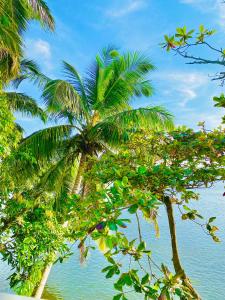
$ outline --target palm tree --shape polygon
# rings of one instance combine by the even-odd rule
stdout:
[[[110,47],[103,50],[102,55],[97,55],[94,63],[83,80],[74,67],[63,61],[64,70],[67,80],[49,80],[44,88],[42,96],[46,105],[51,118],[57,121],[62,120],[63,124],[51,127],[35,132],[21,143],[20,149],[28,149],[38,161],[40,167],[52,163],[51,167],[43,178],[51,186],[58,186],[60,191],[64,183],[63,175],[68,183],[67,174],[71,174],[72,169],[76,168],[72,187],[70,183],[67,187],[72,194],[79,191],[82,180],[82,176],[87,166],[87,159],[113,147],[117,147],[128,140],[131,133],[143,126],[156,130],[164,128],[172,128],[172,117],[163,107],[149,107],[133,109],[129,103],[134,96],[152,96],[151,82],[147,78],[149,72],[155,68],[147,57],[137,52],[120,55],[117,51]]]
[[[6,82],[17,75],[20,68],[20,60],[22,56],[22,45],[23,47],[22,36],[23,32],[25,31],[30,20],[35,19],[39,21],[42,25],[52,30],[54,29],[54,20],[48,7],[44,0],[2,0],[0,6],[0,74],[0,81]]]

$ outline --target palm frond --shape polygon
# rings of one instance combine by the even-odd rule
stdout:
[[[100,59],[103,65],[106,67],[110,64],[111,64],[113,60],[117,57],[119,57],[118,47],[116,47],[112,45],[108,45],[107,47],[103,48],[100,54],[101,55],[97,55],[97,60],[99,60]]]
[[[97,61],[95,61],[88,69],[86,78],[84,80],[85,87],[87,98],[88,96],[88,101],[92,107],[97,101],[98,97],[98,87],[97,89],[98,84],[100,71],[100,67]]]
[[[92,128],[89,133],[90,138],[94,140],[98,141],[99,144],[101,144],[103,149],[108,148],[108,146],[115,147],[116,147],[128,141],[130,133],[128,129],[123,129],[125,128],[120,127],[120,124],[114,123],[110,120],[106,120],[104,121],[99,123]]]
[[[146,97],[149,97],[153,95],[154,90],[153,88],[150,80],[144,80],[146,81],[137,82],[134,86],[134,95],[138,97],[142,96],[142,95]]]
[[[152,93],[152,87],[150,82],[146,77],[150,71],[154,69],[154,67],[150,61],[149,58],[137,52],[131,53],[128,52],[115,58],[112,62],[103,72],[108,74],[110,69],[110,77],[104,76],[101,77],[109,79],[104,82],[105,89],[102,98],[105,101],[99,101],[99,97],[94,105],[95,109],[99,111],[103,115],[109,110],[115,109],[121,111],[128,105],[133,96],[150,96]]]
[[[80,96],[80,99],[83,107],[82,108],[84,112],[86,111],[87,116],[90,109],[90,104],[89,104],[85,89],[84,83],[83,83],[82,79],[77,71],[73,66],[68,63],[64,61],[63,62],[64,72],[67,78],[69,83],[73,86],[76,91]]]
[[[56,118],[60,118],[65,117],[65,113],[61,114],[61,112],[67,112],[73,117],[74,121],[78,120],[83,117],[84,113],[85,113],[83,109],[83,104],[80,96],[74,88],[69,82],[62,80],[50,80],[46,85],[43,92],[42,97],[44,101],[48,108],[48,110],[52,116]]]
[[[162,107],[151,107],[147,108],[132,109],[112,115],[106,118],[101,122],[94,126],[90,132],[90,135],[92,135],[92,138],[101,140],[109,145],[116,146],[122,143],[127,141],[132,133],[141,128],[146,128],[151,130],[172,129],[173,127],[173,119],[171,114]]]
[[[164,129],[169,130],[173,128],[173,117],[171,113],[170,113],[164,108],[160,106],[155,106],[153,107],[148,107],[142,108],[132,109],[115,114],[105,119],[104,121],[108,121],[119,124],[119,126],[123,128],[127,128],[138,129],[143,127],[146,128],[153,130],[159,130]]]
[[[15,126],[18,131],[22,134],[25,132],[24,129],[20,124],[16,123],[15,122]]]
[[[5,3],[5,11],[10,20],[11,24],[12,25],[9,25],[21,34],[26,28],[28,23],[29,17],[29,13],[25,5],[24,6],[24,1],[18,0],[11,0],[11,6],[6,0]]]
[[[49,8],[44,0],[27,0],[28,5],[29,5],[33,12],[35,17],[39,19],[42,23],[52,30],[54,30],[55,26],[54,19],[51,13]]]
[[[22,93],[10,92],[8,92],[3,94],[0,98],[6,99],[9,107],[12,111],[15,111],[20,112],[25,115],[35,117],[40,117],[45,123],[46,119],[46,113],[39,107],[34,99]]]
[[[10,79],[14,77],[18,74],[20,66],[19,61],[22,54],[21,45],[22,47],[22,41],[19,35],[10,27],[1,25],[0,28],[0,78],[3,83],[7,83]]]
[[[93,110],[99,110],[99,108],[104,107],[104,105],[105,95],[114,77],[114,71],[112,67],[112,63],[107,65],[104,61],[100,56],[97,56],[96,59],[91,68],[90,67],[85,80],[85,85],[87,92],[88,98],[93,108]]]
[[[50,80],[50,78],[49,78],[41,72],[39,66],[33,60],[23,59],[20,63],[20,71],[18,76],[12,81],[12,85],[16,88],[18,88],[22,81],[23,82],[24,80],[28,80],[32,82],[38,86],[39,87],[44,87]]]
[[[59,152],[61,147],[64,147],[64,142],[69,138],[71,134],[75,127],[71,125],[58,125],[60,126],[55,126],[43,129],[36,132],[24,139],[21,143],[19,147],[18,151],[26,151],[41,163],[43,161],[49,161]]]
[[[74,155],[70,153],[68,154],[67,152],[67,154],[51,165],[49,169],[42,176],[39,185],[39,189],[41,189],[45,191],[54,192],[57,197],[58,194],[59,196],[62,191],[66,191],[67,193],[69,191],[72,184],[72,178],[73,180],[72,172],[73,171],[71,171],[76,163],[76,156],[74,159]]]

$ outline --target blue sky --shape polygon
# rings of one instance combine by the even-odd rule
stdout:
[[[212,39],[212,44],[225,48],[224,38],[225,34],[225,4],[221,4],[222,0],[84,0],[70,0],[52,1],[48,0],[48,4],[51,9],[56,21],[56,32],[52,33],[42,30],[38,24],[33,23],[25,34],[26,56],[35,60],[42,66],[42,71],[53,78],[62,78],[61,61],[65,60],[72,64],[83,74],[98,52],[105,46],[112,44],[120,47],[121,51],[132,50],[142,51],[149,55],[157,69],[150,75],[155,91],[153,97],[133,100],[134,107],[150,105],[163,105],[175,115],[176,124],[184,124],[191,127],[196,127],[197,122],[205,120],[208,127],[212,128],[218,125],[223,112],[213,107],[212,97],[219,94],[223,91],[218,82],[212,82],[209,76],[221,69],[211,66],[187,65],[182,58],[167,53],[160,48],[159,44],[163,39],[164,34],[170,34],[174,32],[176,27],[185,25],[189,28],[197,28],[201,23],[210,28],[215,28],[218,32]],[[18,115],[18,120],[25,128],[28,134],[43,127],[42,121],[29,119]],[[26,83],[21,86],[20,90],[40,100],[40,92],[30,84]],[[204,50],[203,55],[212,57],[211,53]]]

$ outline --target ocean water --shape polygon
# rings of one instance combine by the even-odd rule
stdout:
[[[218,243],[213,242],[211,238],[205,234],[199,226],[189,221],[182,221],[177,211],[176,214],[177,234],[181,259],[186,272],[191,279],[194,285],[204,300],[225,300],[225,286],[224,282],[225,276],[225,197],[222,196],[224,189],[222,185],[218,185],[211,189],[201,191],[201,199],[197,202],[193,202],[192,207],[199,209],[200,213],[206,217],[217,216],[216,224],[220,230],[218,234],[222,241]],[[86,263],[81,266],[79,260],[79,254],[76,248],[74,248],[74,255],[64,263],[55,265],[52,269],[44,295],[44,299],[55,300],[111,300],[113,295],[116,293],[113,289],[113,281],[105,278],[101,270],[107,264],[102,254],[98,250],[92,251]],[[149,243],[149,245],[153,252],[153,257],[155,261],[171,266],[171,251],[167,219],[163,206],[159,215],[160,234],[160,238],[156,239],[154,233],[153,227],[142,219],[141,224],[143,236]],[[8,266],[4,263],[0,263],[0,291],[11,293],[6,279],[10,271]],[[134,221],[126,230],[130,238],[137,238],[137,232],[136,225]],[[144,298],[136,294],[129,294],[129,300],[142,299]]]

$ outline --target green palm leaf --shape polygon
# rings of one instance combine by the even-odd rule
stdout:
[[[145,95],[146,96],[150,96],[152,93],[152,87],[150,81],[146,79],[146,74],[154,68],[150,61],[148,57],[142,55],[137,52],[132,53],[127,53],[123,55],[116,57],[113,61],[110,67],[104,69],[102,77],[103,79],[107,78],[107,80],[102,80],[103,82],[104,89],[102,97],[97,99],[94,105],[95,109],[99,110],[100,113],[103,114],[107,111],[112,110],[117,110],[122,111],[126,106],[134,95],[139,96]]]
[[[68,82],[74,87],[75,91],[79,94],[83,112],[85,112],[86,118],[90,110],[90,104],[88,101],[87,95],[86,94],[85,87],[81,78],[79,74],[75,68],[71,65],[64,61],[63,62],[64,72],[67,78],[68,78]]]
[[[27,80],[27,79],[32,82],[39,87],[43,87],[51,80],[41,72],[39,66],[33,60],[23,59],[20,63],[20,70],[19,74],[12,82],[13,86],[16,88],[18,88],[22,81]]]
[[[103,145],[102,149],[103,148],[108,144],[109,146],[116,147],[120,145],[120,144],[128,141],[129,139],[129,130],[127,129],[124,130],[123,128],[119,126],[119,124],[114,123],[109,120],[107,122],[107,120],[97,124],[97,125],[93,127],[89,133],[90,137],[93,139],[98,140],[99,143]]]
[[[8,0],[10,1],[3,0],[4,4],[4,10],[6,15],[9,19],[10,24],[14,30],[17,30],[19,34],[26,29],[28,23],[29,17],[29,11],[28,11],[24,2],[25,1],[17,0]],[[10,4],[8,3],[11,2]]]
[[[50,168],[48,168],[47,172],[42,176],[38,188],[43,190],[44,191],[53,191],[56,195],[60,195],[61,192],[64,191],[68,192],[70,189],[72,184],[71,179],[71,175],[73,167],[77,158],[75,157],[74,159],[74,155],[70,153],[69,154],[67,153],[66,155],[61,158],[55,163],[52,164]]]
[[[69,82],[62,80],[50,80],[46,85],[43,92],[42,97],[44,99],[44,103],[46,104],[51,115],[56,118],[65,118],[66,115],[65,110],[71,115],[78,121],[82,118],[84,114],[83,107],[83,103],[80,96],[74,88]]]
[[[28,137],[23,140],[19,148],[19,151],[27,151],[32,156],[36,158],[40,162],[45,162],[51,160],[54,156],[58,156],[58,152],[62,149],[59,147],[63,147],[63,143],[67,140],[73,131],[75,126],[69,125],[58,125],[60,126],[55,126],[38,131],[34,133]]]
[[[93,137],[108,143],[114,146],[122,143],[128,140],[131,133],[138,129],[143,128],[147,128],[152,130],[169,129],[173,129],[173,119],[171,114],[162,107],[151,107],[145,108],[133,109],[109,116],[92,128],[90,133]]]
[[[54,22],[53,16],[51,14],[50,10],[45,1],[41,0],[27,0],[28,5],[29,5],[33,12],[35,17],[41,21],[41,22],[52,30],[54,30],[55,25]]]
[[[148,107],[144,108],[132,109],[116,114],[113,115],[107,118],[106,117],[106,121],[110,121],[110,122],[119,124],[120,127],[125,128],[132,128],[136,129],[144,127],[144,128],[148,128],[154,130],[159,130],[163,129],[170,130],[173,128],[173,116],[164,108],[159,106],[155,106],[153,107]]]
[[[12,111],[15,111],[20,112],[25,115],[35,117],[40,117],[45,123],[46,119],[46,115],[44,111],[39,107],[34,99],[22,93],[10,92],[6,93],[4,93],[0,98],[5,99],[6,99],[9,107]]]
[[[19,69],[19,60],[22,53],[21,49],[22,43],[20,36],[10,27],[0,25],[0,30],[0,75],[0,80],[3,82],[7,82],[9,78],[14,76],[18,73]]]

